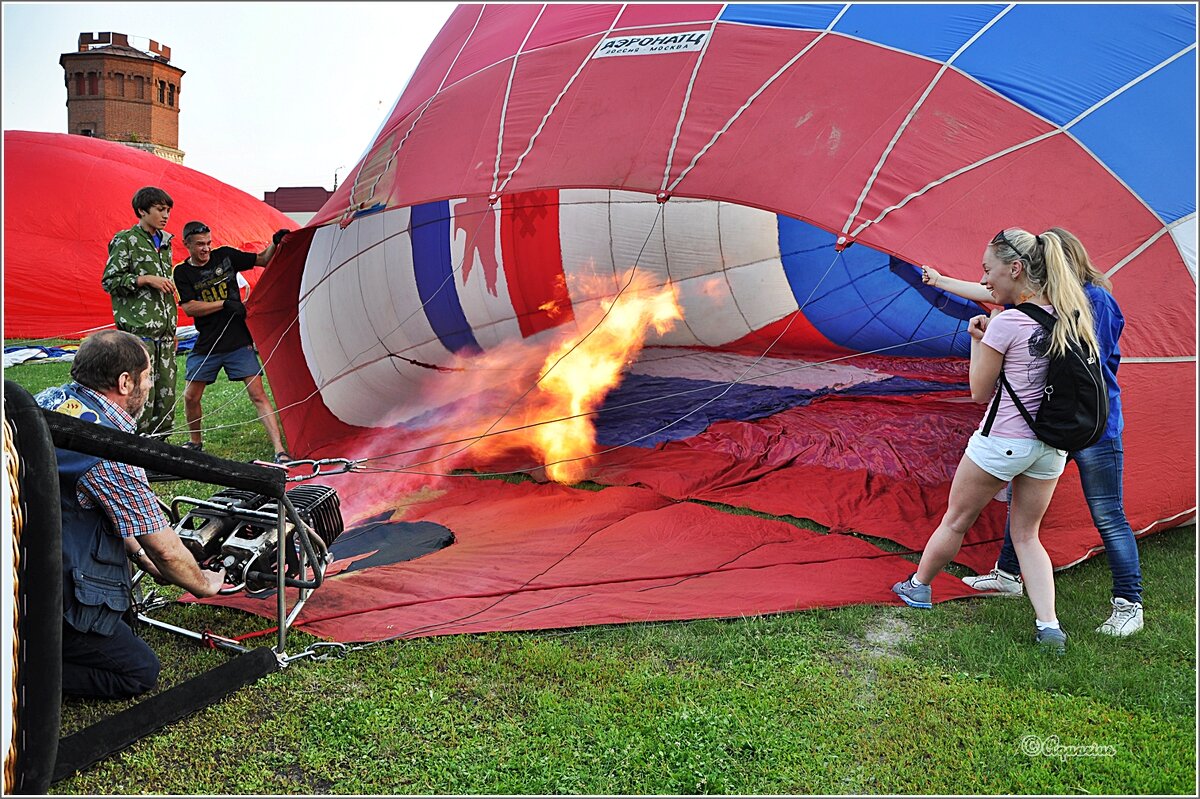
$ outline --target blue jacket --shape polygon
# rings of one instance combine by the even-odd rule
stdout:
[[[123,540],[110,527],[110,523],[101,508],[84,508],[77,500],[77,486],[80,478],[102,459],[56,447],[62,514],[63,599],[64,620],[79,632],[111,635],[132,603],[130,569]],[[95,401],[76,389],[75,383],[38,394],[37,400],[42,407],[115,428]]]
[[[1121,357],[1118,341],[1125,324],[1123,315],[1116,301],[1109,292],[1088,282],[1084,288],[1092,307],[1096,335],[1099,343],[1103,371],[1108,391],[1109,411],[1107,426],[1102,440],[1117,438],[1123,433],[1123,418],[1121,406],[1120,391],[1116,376]]]

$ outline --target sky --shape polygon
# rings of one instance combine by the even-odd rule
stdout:
[[[111,31],[127,34],[135,46],[151,39],[171,48],[171,64],[186,71],[181,80],[179,148],[185,152],[184,164],[257,197],[283,186],[333,186],[334,174],[344,180],[383,122],[425,52],[457,4],[437,2],[225,2],[3,3],[3,129],[65,133],[67,129],[66,89],[59,56],[77,50],[79,33]]]

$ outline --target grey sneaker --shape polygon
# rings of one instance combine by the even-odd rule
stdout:
[[[1132,602],[1120,597],[1111,598],[1112,612],[1107,621],[1097,628],[1095,632],[1120,637],[1129,636],[1141,630],[1144,623],[1142,602]]]
[[[1066,653],[1067,633],[1061,627],[1057,629],[1046,629],[1037,631],[1035,639],[1036,644],[1043,649],[1058,655],[1062,655]]]
[[[992,569],[988,574],[961,578],[966,585],[978,591],[994,592],[1002,596],[1018,597],[1023,595],[1023,583],[1020,577],[1001,570],[997,567]]]
[[[928,609],[932,608],[931,597],[931,586],[927,585],[916,586],[912,584],[911,579],[915,573],[908,578],[893,585],[892,589],[908,606],[920,609]]]

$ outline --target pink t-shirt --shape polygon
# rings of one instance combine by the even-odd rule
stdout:
[[[1050,333],[1037,322],[1019,310],[1007,309],[991,319],[981,341],[1004,356],[1003,369],[1007,379],[1031,417],[1035,417],[1040,406],[1047,372]],[[1002,397],[990,435],[1008,438],[1036,438],[1035,434],[1021,415],[1008,393],[997,380],[996,390]],[[994,392],[978,428],[982,431],[995,396]],[[1053,306],[1043,305],[1043,309],[1056,316]]]

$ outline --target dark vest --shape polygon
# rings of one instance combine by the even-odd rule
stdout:
[[[78,631],[109,635],[114,632],[124,613],[131,605],[131,575],[124,544],[120,536],[110,531],[110,523],[101,508],[84,508],[78,502],[76,489],[80,478],[102,459],[73,451],[56,448],[59,475],[62,515],[63,603],[65,622]],[[67,398],[53,410],[114,428],[97,402],[78,391],[73,384],[63,388]]]

